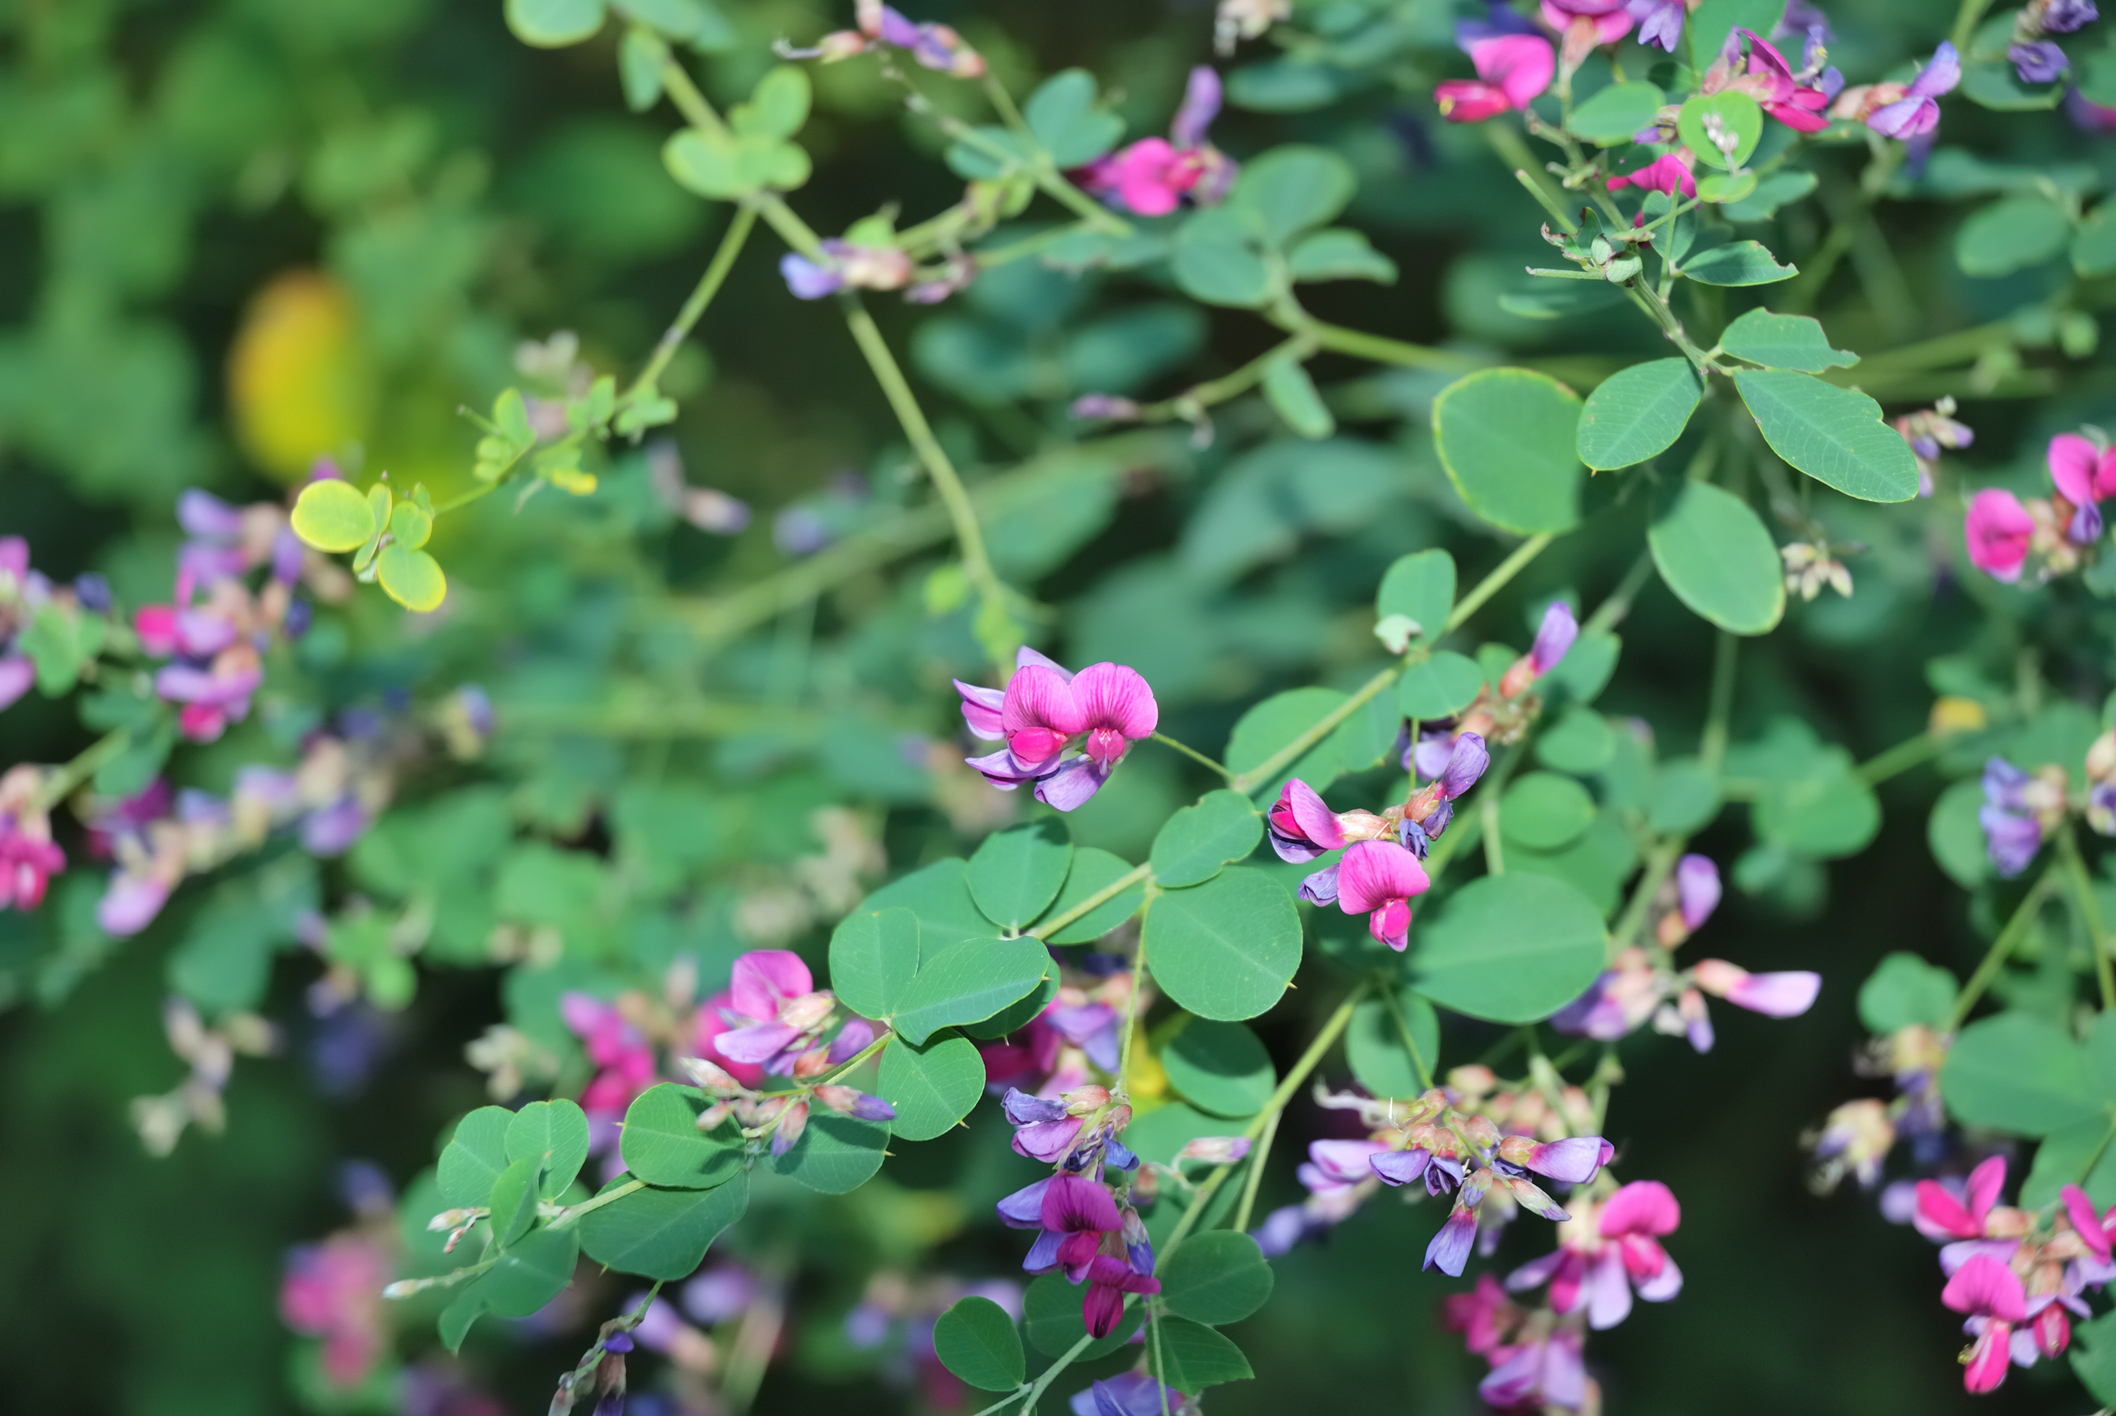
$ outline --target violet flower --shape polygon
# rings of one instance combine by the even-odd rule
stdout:
[[[1687,12],[1686,0],[1626,0],[1626,10],[1638,23],[1637,40],[1643,45],[1656,45],[1672,55],[1676,51]]]
[[[1858,116],[1873,130],[1885,136],[1908,139],[1935,131],[1939,120],[1938,97],[1954,90],[1961,78],[1961,63],[1954,45],[1943,41],[1936,49],[1931,60],[1897,98],[1888,97],[1897,85],[1873,85],[1846,116]],[[1856,91],[1848,90],[1832,111],[1843,108]]]
[[[2072,33],[2099,18],[2095,0],[2041,0],[2040,5],[2031,8],[2035,25],[2042,33]]]
[[[1685,926],[1693,931],[1701,927],[1715,910],[1722,897],[1722,884],[1716,864],[1707,857],[1692,853],[1680,857],[1675,873],[1680,915]]]
[[[965,719],[973,734],[1002,737],[1007,744],[1000,752],[966,760],[993,785],[1007,791],[1033,781],[1038,801],[1068,812],[1085,803],[1101,788],[1132,743],[1151,736],[1158,722],[1158,708],[1147,681],[1133,669],[1111,663],[1092,664],[1075,675],[1036,651],[1023,649],[1017,657],[1017,668],[994,705],[993,691],[957,682]],[[1081,738],[1082,753],[1069,758],[1063,755],[1076,738]]]
[[[1506,1357],[1495,1365],[1478,1386],[1479,1397],[1498,1410],[1580,1410],[1585,1399],[1585,1375],[1582,1337],[1575,1331],[1555,1327],[1544,1336],[1509,1349]]]
[[[1074,1115],[1063,1102],[1033,1096],[1011,1088],[1003,1099],[1003,1110],[1008,1122],[1017,1128],[1011,1144],[1016,1153],[1049,1164],[1057,1164],[1070,1152],[1084,1125],[1084,1117]]]
[[[1175,1388],[1167,1387],[1146,1372],[1134,1371],[1094,1381],[1089,1388],[1074,1395],[1069,1404],[1074,1416],[1165,1416],[1189,1416],[1196,1408],[1189,1398]]]
[[[1553,601],[1546,609],[1529,653],[1510,666],[1500,680],[1497,693],[1503,698],[1514,698],[1561,663],[1577,639],[1578,623],[1571,608],[1562,601]]]
[[[1988,758],[1982,780],[1986,803],[1979,809],[1978,820],[1986,836],[1987,854],[2002,878],[2014,878],[2024,871],[2039,850],[2044,837],[2043,814],[2037,807],[2037,778],[1999,757]]]
[[[811,972],[799,956],[787,950],[753,950],[738,958],[732,970],[729,1006],[720,1010],[729,1030],[712,1039],[720,1054],[738,1063],[759,1066],[768,1074],[791,1075],[802,1055],[815,1046],[836,1008],[835,996],[826,990],[814,991]]]
[[[2020,81],[2025,84],[2041,84],[2054,82],[2067,72],[2070,63],[2062,48],[2054,42],[2044,40],[2015,43],[2006,48],[2006,57],[2013,65]]]
[[[1608,1200],[1584,1205],[1576,1223],[1565,1228],[1559,1249],[1517,1269],[1506,1278],[1506,1289],[1519,1292],[1549,1283],[1552,1310],[1565,1315],[1586,1306],[1590,1327],[1603,1331],[1623,1321],[1631,1312],[1633,1295],[1650,1302],[1666,1302],[1680,1293],[1683,1275],[1658,1241],[1680,1225],[1680,1206],[1670,1190],[1659,1181],[1634,1181],[1619,1188]]]

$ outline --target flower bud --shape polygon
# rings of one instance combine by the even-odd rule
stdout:
[[[1098,1085],[1088,1085],[1063,1093],[1062,1098],[1067,1113],[1076,1116],[1087,1116],[1108,1105],[1110,1095],[1107,1089]]]
[[[809,1109],[806,1101],[795,1101],[782,1112],[771,1145],[771,1152],[774,1158],[783,1157],[798,1141],[807,1124]]]
[[[1244,1159],[1251,1149],[1251,1142],[1245,1137],[1201,1137],[1192,1140],[1182,1147],[1176,1158],[1179,1162],[1188,1160],[1220,1165],[1232,1164]]]
[[[828,990],[820,990],[788,1001],[780,1007],[777,1021],[804,1033],[818,1027],[830,1017],[836,1006],[835,996]]]
[[[829,1049],[819,1046],[803,1053],[794,1062],[790,1074],[795,1079],[802,1080],[821,1075],[830,1070]]]
[[[884,1100],[841,1085],[830,1084],[817,1087],[814,1093],[816,1099],[834,1111],[867,1121],[884,1122],[894,1120],[896,1115],[894,1107]]]
[[[730,1115],[734,1103],[724,1100],[718,1102],[702,1111],[697,1118],[695,1123],[698,1130],[705,1132],[717,1129]]]
[[[687,1057],[680,1059],[681,1067],[694,1083],[703,1090],[722,1096],[731,1095],[743,1089],[738,1081],[729,1073],[718,1065],[707,1059],[696,1057]]]

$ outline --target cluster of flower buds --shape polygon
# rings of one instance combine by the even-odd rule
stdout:
[[[2099,17],[2095,0],[2032,0],[2016,13],[2013,34],[2006,54],[2023,84],[2047,84],[2062,78],[2069,69],[2069,60],[2061,47],[2047,38],[2051,35],[2073,33]]]
[[[1561,665],[1578,638],[1579,626],[1571,607],[1560,600],[1548,605],[1528,653],[1518,657],[1502,674],[1496,686],[1488,685],[1451,725],[1422,732],[1415,743],[1407,743],[1401,759],[1404,768],[1428,779],[1439,779],[1448,768],[1457,741],[1470,734],[1489,744],[1507,745],[1517,741],[1543,708],[1541,696],[1533,691],[1537,682]]]
[[[1171,121],[1169,138],[1147,137],[1099,158],[1075,175],[1080,186],[1112,207],[1143,217],[1166,216],[1187,199],[1197,206],[1215,206],[1229,191],[1239,171],[1236,164],[1208,141],[1206,134],[1222,103],[1222,83],[1217,73],[1208,66],[1197,66],[1188,75],[1184,100]]]
[[[893,246],[874,246],[833,238],[821,242],[822,262],[791,252],[781,257],[780,270],[790,292],[800,300],[816,300],[845,289],[895,290],[911,283],[915,269],[909,254]]]
[[[1933,495],[1936,477],[1942,450],[1962,450],[1972,445],[1974,438],[1973,430],[1955,419],[1956,403],[1952,396],[1943,396],[1931,409],[1918,411],[1896,418],[1892,424],[1912,449],[1919,471],[1921,497]]]
[[[909,53],[920,66],[959,78],[976,79],[986,73],[986,62],[948,25],[937,23],[916,23],[878,0],[856,0],[856,29],[825,34],[814,47],[799,50],[781,42],[776,48],[781,57],[791,59],[816,59],[829,64],[878,49],[896,49]]]
[[[1997,755],[1987,759],[1982,779],[1985,800],[1978,814],[1990,861],[2002,878],[2015,878],[2028,867],[2044,843],[2074,811],[2083,815],[2091,828],[2101,835],[2116,835],[2116,730],[2098,736],[2086,756],[2087,790],[2082,798],[2071,793],[2068,771],[2059,764],[2045,764],[2030,772]]]
[[[2037,565],[2034,584],[2072,572],[2080,567],[2083,551],[2099,543],[2105,526],[2098,502],[2116,495],[2116,455],[2099,429],[2089,427],[2081,434],[2061,434],[2051,439],[2046,460],[2054,491],[2052,497],[2023,500],[2005,489],[1985,488],[1971,497],[1963,528],[1971,563],[2003,583],[2018,582],[2032,557]]]
[[[1318,906],[1335,902],[1346,915],[1367,914],[1371,937],[1399,952],[1407,948],[1412,900],[1431,884],[1421,862],[1451,819],[1454,801],[1478,781],[1490,761],[1482,736],[1467,731],[1455,740],[1433,781],[1410,792],[1405,802],[1377,814],[1361,810],[1335,814],[1310,786],[1298,778],[1289,781],[1266,816],[1269,838],[1277,855],[1290,863],[1308,863],[1331,851],[1343,849],[1340,859],[1307,877],[1300,886],[1300,897]]]
[[[1838,554],[1853,554],[1865,548],[1855,542],[1834,547],[1825,539],[1813,541],[1792,541],[1779,548],[1784,570],[1784,585],[1788,595],[1797,594],[1804,601],[1813,602],[1825,585],[1847,599],[1854,593],[1852,577]]]
[[[955,682],[965,722],[973,736],[1006,743],[998,752],[966,760],[994,786],[1008,791],[1033,782],[1036,799],[1060,811],[1071,811],[1094,797],[1134,742],[1151,737],[1158,723],[1158,707],[1148,682],[1132,668],[1112,663],[1093,664],[1075,674],[1040,653],[1025,647],[1018,651],[1016,670],[1002,690]],[[1064,755],[1077,739],[1082,750],[1077,756]]]
[[[52,841],[48,811],[43,804],[44,773],[32,764],[17,764],[0,777],[0,910],[12,908],[28,912],[37,908],[45,896],[50,878],[64,870],[67,861],[62,850]]]
[[[1063,1272],[1071,1284],[1086,1284],[1082,1317],[1090,1333],[1099,1338],[1114,1330],[1121,1318],[1126,1295],[1159,1293],[1151,1242],[1133,1204],[1131,1181],[1141,1162],[1118,1138],[1131,1120],[1131,1106],[1101,1086],[1085,1086],[1052,1101],[1010,1090],[1003,1101],[1007,1118],[1016,1129],[1012,1145],[1018,1154],[1054,1165],[1057,1173],[1008,1195],[995,1208],[1007,1227],[1040,1231],[1023,1262],[1024,1271],[1037,1274]]]
[[[264,1056],[279,1050],[279,1031],[264,1019],[248,1013],[230,1013],[209,1029],[189,1000],[174,995],[164,1003],[163,1020],[171,1051],[191,1068],[189,1075],[168,1094],[135,1098],[131,1104],[131,1120],[150,1155],[165,1156],[172,1152],[183,1131],[193,1123],[216,1135],[225,1128],[223,1093],[237,1055]]]
[[[1810,971],[1752,973],[1722,959],[1705,959],[1679,972],[1667,956],[1705,923],[1720,902],[1722,887],[1717,867],[1706,856],[1684,855],[1655,900],[1659,914],[1652,947],[1624,948],[1586,993],[1551,1018],[1552,1027],[1561,1032],[1610,1042],[1628,1035],[1650,1019],[1659,1033],[1686,1036],[1699,1053],[1712,1049],[1714,1032],[1704,999],[1708,994],[1765,1016],[1784,1018],[1805,1014],[1820,991],[1820,975]]]
[[[713,1099],[695,1123],[700,1131],[712,1131],[732,1116],[742,1128],[746,1138],[754,1140],[769,1135],[771,1155],[783,1156],[797,1143],[808,1122],[814,1102],[834,1112],[870,1122],[886,1123],[895,1119],[895,1109],[882,1099],[840,1084],[818,1083],[795,1093],[765,1094],[744,1086],[719,1065],[701,1058],[684,1058],[680,1062],[689,1079]]]
[[[1947,1279],[1941,1302],[1965,1316],[1964,1331],[1973,1340],[1962,1354],[1965,1387],[1972,1393],[1989,1392],[2003,1381],[2009,1364],[2025,1368],[2064,1352],[2071,1337],[2071,1317],[2092,1315],[2082,1295],[2116,1278],[2110,1240],[2116,1208],[2102,1214],[2078,1185],[2064,1185],[2059,1202],[2040,1212],[1999,1205],[2006,1178],[2006,1160],[1994,1156],[1975,1168],[1958,1190],[1930,1179],[1917,1185],[1914,1224],[1926,1236],[1943,1245],[1939,1258]]]
[[[155,674],[155,692],[179,707],[179,729],[194,741],[215,741],[230,723],[244,720],[263,677],[263,656],[278,635],[297,636],[307,628],[310,610],[291,593],[314,561],[317,594],[341,599],[350,589],[341,572],[312,556],[289,526],[286,509],[270,502],[238,508],[195,488],[178,499],[178,519],[188,538],[179,555],[173,602],[143,606],[133,614],[133,627],[145,654],[172,660]],[[246,578],[260,567],[270,567],[262,589],[253,593]]]
[[[1021,1088],[1046,1099],[1074,1090],[1091,1080],[1090,1066],[1114,1080],[1121,1071],[1121,1021],[1134,1006],[1132,995],[1137,983],[1137,975],[1116,956],[1090,952],[1075,960],[1071,950],[1061,962],[1061,985],[1053,1001],[1028,1023],[1007,1037],[980,1046],[989,1089]],[[1141,1014],[1151,1003],[1142,997],[1135,1006]]]

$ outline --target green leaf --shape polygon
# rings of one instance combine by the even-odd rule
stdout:
[[[1430,1003],[1417,993],[1395,990],[1388,997],[1364,999],[1357,1007],[1345,1034],[1346,1061],[1355,1079],[1376,1097],[1406,1098],[1417,1096],[1427,1088],[1426,1075],[1421,1074],[1416,1063],[1422,1059],[1429,1075],[1437,1072],[1440,1040],[1437,1014]],[[1410,1046],[1418,1048],[1415,1059]]]
[[[1777,626],[1786,608],[1782,560],[1766,526],[1743,499],[1707,482],[1685,482],[1669,496],[1656,497],[1656,514],[1648,529],[1648,545],[1662,579],[1685,606],[1715,626],[1740,635],[1763,635]]]
[[[1720,349],[1735,357],[1767,367],[1819,373],[1833,367],[1848,367],[1858,363],[1858,355],[1833,348],[1820,322],[1807,316],[1776,314],[1760,308],[1743,313],[1726,327],[1720,338]]]
[[[1023,104],[1022,115],[1032,133],[1049,154],[1055,166],[1062,170],[1083,167],[1113,147],[1123,137],[1124,123],[1116,114],[1095,109],[1097,86],[1094,76],[1082,68],[1063,70],[1040,85]]]
[[[527,1157],[510,1164],[495,1181],[489,1202],[491,1228],[495,1244],[504,1250],[529,1230],[536,1217],[537,1180],[541,1165],[541,1157]]]
[[[786,1154],[769,1160],[772,1170],[822,1194],[848,1194],[870,1180],[881,1168],[890,1134],[889,1128],[818,1108],[812,1112],[799,1138]]]
[[[567,1287],[579,1254],[579,1237],[574,1226],[538,1230],[498,1257],[493,1267],[468,1283],[439,1315],[438,1328],[444,1347],[456,1352],[476,1319],[488,1312],[502,1317],[526,1317],[538,1311]]]
[[[1738,200],[1728,202],[1721,210],[1730,221],[1747,224],[1768,220],[1775,216],[1780,208],[1806,197],[1819,184],[1815,173],[1805,170],[1782,170],[1760,176],[1755,190]]]
[[[1432,420],[1437,452],[1454,486],[1473,512],[1491,524],[1521,535],[1568,530],[1579,521],[1583,472],[1575,450],[1582,401],[1572,391],[1548,376],[1523,369],[1493,369],[1470,374],[1443,390],[1433,403]]]
[[[605,12],[604,0],[506,0],[504,13],[508,27],[519,40],[531,46],[549,48],[566,47],[593,37],[604,24]]]
[[[922,1044],[943,1026],[980,1023],[1033,991],[1053,966],[1043,944],[1031,936],[969,940],[946,947],[921,960],[920,970],[904,993],[895,1022],[896,1030],[915,1044]]]
[[[2021,1208],[2038,1209],[2058,1201],[2064,1186],[2078,1183],[2101,1211],[2116,1204],[2116,1145],[2110,1144],[2111,1121],[2099,1117],[2054,1131],[2036,1147],[2033,1164],[2021,1187],[2019,1201]]]
[[[461,1119],[448,1146],[444,1148],[438,1164],[437,1181],[442,1198],[449,1208],[484,1207],[499,1176],[510,1163],[507,1150],[507,1137],[514,1114],[499,1106],[486,1106],[474,1110]]]
[[[1159,1057],[1172,1085],[1199,1110],[1221,1117],[1247,1118],[1260,1112],[1277,1084],[1276,1071],[1267,1050],[1253,1032],[1242,1023],[1189,1018],[1163,1047]]]
[[[584,1214],[578,1222],[581,1249],[590,1259],[610,1269],[655,1280],[678,1281],[690,1276],[698,1267],[712,1242],[745,1214],[749,1196],[749,1177],[738,1172],[726,1183],[708,1190],[647,1187]],[[626,1181],[622,1175],[604,1191]]]
[[[1234,725],[1223,759],[1229,770],[1239,775],[1252,771],[1309,731],[1344,702],[1346,694],[1322,687],[1307,687],[1274,694],[1247,710]],[[1343,771],[1342,757],[1333,737],[1325,736],[1279,773],[1274,781],[1260,785],[1251,795],[1274,800],[1286,780],[1297,776],[1319,791],[1325,790]]]
[[[1082,1313],[1083,1288],[1070,1284],[1061,1274],[1050,1274],[1036,1278],[1025,1291],[1023,1326],[1030,1344],[1039,1351],[1054,1357],[1066,1354],[1087,1335]],[[1127,1342],[1143,1321],[1144,1305],[1135,1305],[1127,1310],[1114,1331],[1090,1343],[1073,1358],[1078,1362],[1092,1361],[1114,1352]]]
[[[1150,860],[1156,884],[1168,889],[1200,884],[1218,874],[1224,865],[1244,859],[1254,851],[1263,837],[1262,820],[1246,796],[1225,788],[1208,793],[1195,804],[1178,810],[1156,834]]]
[[[1177,1317],[1163,1317],[1157,1321],[1158,1334],[1146,1344],[1149,1371],[1169,1386],[1193,1396],[1211,1385],[1252,1378],[1254,1373],[1238,1346],[1214,1329]]]
[[[2095,1400],[2105,1406],[2116,1405],[2116,1310],[2073,1325],[2069,1359],[2074,1374]]]
[[[1261,218],[1264,236],[1274,245],[1284,246],[1298,232],[1327,224],[1347,207],[1358,185],[1350,162],[1329,148],[1286,144],[1245,162],[1227,201],[1254,212]]]
[[[699,1132],[696,1119],[710,1105],[696,1088],[665,1083],[650,1088],[631,1101],[620,1137],[620,1155],[627,1169],[636,1177],[652,1185],[697,1189],[716,1187],[741,1170],[742,1156],[738,1129],[729,1121],[710,1133]]]
[[[1758,837],[1785,847],[1800,857],[1815,860],[1839,858],[1862,851],[1878,831],[1882,814],[1872,788],[1857,776],[1847,754],[1840,747],[1829,752],[1829,763],[1811,774],[1771,780],[1765,795],[1756,804],[1754,822]]]
[[[730,115],[730,122],[738,133],[784,140],[793,138],[808,120],[812,99],[811,84],[805,69],[791,64],[781,64],[770,69],[757,84],[748,102],[735,108]]]
[[[2105,201],[2096,206],[2081,224],[2070,245],[2070,260],[2075,272],[2084,278],[2116,273],[2116,204]],[[2112,53],[2112,60],[2116,60],[2116,53]]]
[[[934,1352],[944,1367],[970,1385],[986,1391],[1009,1391],[1021,1385],[1026,1375],[1026,1364],[1021,1339],[1013,1318],[992,1299],[972,1296],[959,1300],[935,1321],[932,1337]]]
[[[1575,887],[1545,875],[1512,873],[1476,879],[1449,897],[1432,922],[1413,930],[1411,966],[1417,988],[1438,1005],[1493,1022],[1525,1024],[1546,1018],[1580,995],[1601,972],[1606,958],[1607,938],[1599,912]]]
[[[1294,281],[1303,283],[1350,279],[1366,280],[1392,286],[1400,275],[1393,259],[1373,248],[1364,232],[1347,228],[1332,228],[1311,233],[1301,239],[1288,255],[1288,270]]]
[[[1192,1233],[1158,1269],[1162,1301],[1168,1311],[1195,1322],[1215,1327],[1239,1321],[1258,1311],[1270,1297],[1274,1285],[1273,1274],[1256,1241],[1247,1234],[1227,1229]]]
[[[1003,1038],[1019,1030],[1045,1010],[1055,998],[1059,987],[1058,971],[1054,968],[1030,992],[985,1020],[961,1025],[962,1032],[972,1039],[989,1040]]]
[[[1965,274],[1985,278],[1995,278],[2043,264],[2062,254],[2073,239],[2073,224],[2062,206],[2040,193],[2008,196],[1973,213],[1958,230],[1955,241],[1956,262]]]
[[[1724,204],[1738,201],[1752,194],[1760,183],[1754,172],[1745,171],[1740,173],[1707,175],[1698,179],[1698,197],[1706,203]]]
[[[1576,776],[1587,776],[1600,771],[1614,760],[1616,749],[1615,731],[1602,715],[1584,707],[1576,707],[1567,711],[1537,737],[1535,744],[1536,759],[1544,766]]]
[[[1428,642],[1438,637],[1444,630],[1455,601],[1457,574],[1453,559],[1445,550],[1431,549],[1402,556],[1392,563],[1381,582],[1376,597],[1377,618],[1401,615],[1418,625],[1417,637]]]
[[[965,939],[988,937],[992,926],[973,901],[967,883],[967,863],[951,857],[925,866],[871,893],[861,906],[864,912],[877,912],[893,908],[909,908],[919,919],[921,951],[934,951]]]
[[[662,66],[669,56],[668,44],[650,30],[635,25],[628,28],[619,46],[619,71],[621,87],[627,108],[634,113],[645,113],[659,101],[663,91]]]
[[[1405,670],[1397,685],[1398,705],[1403,717],[1418,721],[1429,721],[1448,717],[1469,705],[1484,688],[1486,680],[1482,668],[1473,660],[1451,651],[1440,651]]]
[[[1291,430],[1299,436],[1313,440],[1328,438],[1336,432],[1335,420],[1304,365],[1291,357],[1276,359],[1268,366],[1262,384],[1265,399]]]
[[[1264,304],[1271,296],[1273,285],[1271,269],[1251,245],[1251,232],[1239,213],[1223,207],[1203,210],[1190,217],[1176,232],[1170,266],[1179,288],[1194,299],[1213,305],[1253,308]]]
[[[977,907],[996,924],[1009,929],[1022,929],[1042,914],[1058,894],[1070,866],[1073,848],[1067,827],[1054,817],[1018,824],[988,836],[968,863],[967,883]]]
[[[309,482],[298,497],[290,517],[292,529],[307,544],[328,554],[355,551],[376,537],[378,529],[368,498],[342,479]]]
[[[1857,1001],[1860,1022],[1870,1031],[1884,1037],[1916,1023],[1944,1031],[1950,1023],[1958,992],[1957,980],[1949,970],[1928,963],[1915,954],[1898,950],[1887,955],[1860,988]]]
[[[1579,416],[1576,440],[1578,457],[1592,470],[1610,470],[1631,466],[1663,453],[1680,438],[1702,396],[1702,386],[1688,358],[1669,358],[1633,365],[1604,380],[1589,396]]]
[[[1607,85],[1576,106],[1565,125],[1575,135],[1604,147],[1630,143],[1639,131],[1653,124],[1667,97],[1651,83],[1630,82]]]
[[[829,974],[831,987],[841,1001],[865,1018],[877,1019],[893,1018],[917,970],[920,947],[920,929],[917,917],[910,909],[900,908],[851,914],[834,929],[829,948]]]
[[[1680,266],[1680,274],[1703,284],[1726,287],[1744,287],[1774,283],[1789,279],[1798,274],[1797,266],[1779,263],[1769,250],[1754,240],[1739,240],[1696,253]]]
[[[1658,764],[1654,769],[1647,800],[1648,823],[1657,834],[1689,834],[1708,824],[1717,813],[1721,802],[1718,777],[1697,758],[1680,758]]]
[[[2090,1084],[2084,1049],[2069,1034],[2047,1019],[2011,1010],[1970,1024],[1960,1032],[1939,1074],[1941,1094],[1950,1112],[1962,1123],[2025,1136],[2042,1136],[2095,1118],[2101,1113]]]
[[[1141,941],[1153,975],[1173,1002],[1200,1017],[1234,1022],[1263,1014],[1277,1002],[1300,964],[1303,930],[1290,892],[1271,874],[1247,867],[1230,867],[1205,884],[1157,896],[1148,910]]]
[[[506,1153],[511,1161],[535,1160],[543,1169],[542,1194],[547,1198],[557,1198],[572,1184],[587,1156],[590,1138],[586,1115],[575,1102],[563,1098],[553,1102],[531,1102],[515,1113],[505,1137]]]
[[[1715,94],[1693,96],[1682,105],[1676,121],[1680,139],[1706,166],[1723,169],[1742,166],[1752,156],[1763,134],[1764,115],[1755,98],[1738,90],[1723,90]],[[1736,139],[1730,155],[1708,135],[1707,118],[1716,119],[1722,131]]]
[[[1833,386],[1804,373],[1780,370],[1742,371],[1735,373],[1735,384],[1772,450],[1791,466],[1850,496],[1876,502],[1908,501],[1918,494],[1919,480],[1915,458],[1905,440],[1881,420],[1879,404],[1862,393]]]
[[[380,585],[389,596],[407,609],[417,612],[430,612],[439,608],[447,593],[446,579],[437,561],[429,553],[392,543],[380,551],[375,563]]]
[[[900,1037],[882,1052],[875,1093],[896,1109],[891,1131],[906,1140],[921,1141],[940,1137],[971,1112],[984,1091],[986,1072],[977,1046],[954,1031],[944,1030],[919,1048]]]
[[[1110,852],[1092,847],[1076,847],[1066,883],[1044,917],[1057,918],[1131,872],[1131,865]],[[1095,942],[1133,916],[1144,902],[1146,882],[1140,881],[1046,938],[1047,943],[1063,945]]]
[[[1950,878],[1965,889],[1974,889],[1994,873],[1978,814],[1986,800],[1980,782],[1974,778],[1949,785],[1936,800],[1927,827],[1927,841],[1937,863]]]
[[[1506,790],[1500,802],[1500,828],[1505,839],[1539,850],[1557,850],[1574,840],[1593,822],[1596,807],[1584,787],[1571,778],[1548,772],[1527,772],[1516,779]]]

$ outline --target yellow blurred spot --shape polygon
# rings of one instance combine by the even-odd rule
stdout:
[[[1168,1089],[1167,1074],[1158,1060],[1150,1051],[1143,1036],[1135,1034],[1126,1071],[1127,1089],[1135,1104],[1141,1100],[1158,1100],[1164,1097]]]
[[[1934,737],[1942,737],[1978,731],[1986,727],[1988,722],[1984,708],[1976,700],[1957,696],[1944,696],[1936,700],[1931,711],[1929,730]]]
[[[282,481],[293,482],[304,476],[317,456],[341,455],[366,440],[375,404],[375,375],[357,327],[357,313],[347,291],[319,271],[295,270],[276,277],[253,297],[231,349],[228,371],[230,401],[236,439],[253,463]]]

